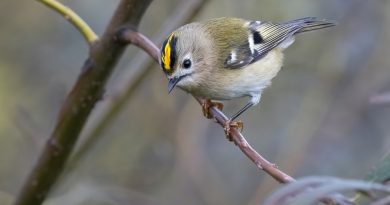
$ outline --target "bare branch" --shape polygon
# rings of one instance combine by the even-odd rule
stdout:
[[[96,34],[82,18],[78,15],[71,9],[59,2],[55,0],[36,0],[44,4],[55,11],[62,15],[66,19],[81,33],[87,42],[91,45],[96,41],[98,40],[98,36]]]
[[[134,30],[126,28],[118,32],[117,36],[119,41],[126,43],[130,42],[134,45],[140,48],[141,48],[147,53],[155,60],[159,58],[159,53],[155,51],[159,49],[154,45],[150,39]]]
[[[117,42],[114,37],[118,29],[126,25],[137,28],[140,21],[151,0],[121,0],[107,28],[100,41],[95,42],[91,48],[90,56],[86,61],[82,68],[82,72],[73,88],[67,97],[61,109],[56,126],[51,136],[48,140],[37,163],[30,174],[16,199],[15,205],[38,205],[42,203],[53,185],[57,180],[63,169],[64,164],[68,158],[80,133],[96,103],[101,99],[107,79],[109,78],[117,61],[125,49],[125,45]]]

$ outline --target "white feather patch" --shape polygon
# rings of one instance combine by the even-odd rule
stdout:
[[[255,47],[253,35],[252,33],[249,33],[248,38],[249,47],[252,55],[253,55],[255,51]]]
[[[237,60],[237,56],[236,51],[233,50],[231,53],[231,62],[235,62]]]
[[[237,60],[237,54],[235,50],[232,50],[230,53],[229,58],[227,62],[228,64],[232,64],[236,62]]]

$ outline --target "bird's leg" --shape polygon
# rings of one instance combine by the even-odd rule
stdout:
[[[234,115],[230,118],[231,121],[235,120],[235,119],[241,115],[241,114],[254,105],[254,103],[252,103],[251,101],[249,102]]]
[[[228,120],[225,122],[224,127],[225,134],[228,140],[231,141],[233,140],[231,134],[231,128],[239,129],[242,130],[243,128],[243,122],[241,121],[233,121],[238,117],[244,112],[252,106],[254,105],[254,103],[250,101],[232,117]]]
[[[205,100],[204,99],[201,105],[202,105],[202,110],[203,114],[206,118],[211,119],[212,117],[212,115],[210,113],[210,108],[214,106],[218,108],[220,110],[222,110],[224,106],[222,103],[218,102],[214,102],[208,99]]]

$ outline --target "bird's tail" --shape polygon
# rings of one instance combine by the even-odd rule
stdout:
[[[334,21],[325,19],[319,19],[315,17],[305,17],[307,18],[303,18],[294,20],[284,23],[286,25],[294,25],[300,27],[295,33],[301,33],[325,28],[330,27],[337,25],[338,24]]]

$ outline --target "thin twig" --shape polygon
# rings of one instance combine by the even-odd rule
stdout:
[[[36,0],[44,4],[53,10],[57,12],[62,15],[66,19],[81,33],[87,42],[91,45],[96,41],[98,40],[98,36],[96,34],[84,20],[71,9],[70,8],[55,0]]]
[[[233,141],[241,150],[259,169],[263,170],[275,179],[281,183],[287,183],[295,181],[292,177],[286,174],[280,170],[273,164],[268,161],[254,150],[239,131],[237,129],[231,128],[231,133]],[[118,38],[122,41],[135,44],[146,52],[158,63],[159,61],[159,50],[156,45],[149,40],[144,39],[149,39],[140,33],[132,29],[128,29],[120,31]],[[228,119],[223,113],[222,111],[215,107],[211,107],[209,111],[214,119],[219,124],[223,127]],[[194,96],[195,99],[202,105],[203,100]],[[138,41],[135,43],[132,41],[134,40]]]
[[[271,163],[263,157],[255,150],[251,146],[246,140],[242,134],[236,129],[231,129],[231,133],[233,141],[240,149],[258,168],[263,170],[271,176],[276,180],[281,183],[288,183],[296,180],[290,176],[282,171],[278,169],[276,165]],[[216,120],[218,124],[224,127],[228,119],[224,113],[220,110],[214,106],[210,108],[210,112]],[[198,102],[202,105],[202,100],[195,97]]]
[[[96,42],[91,46],[90,55],[86,61],[82,68],[82,72],[62,106],[55,129],[43,149],[38,161],[25,182],[19,194],[16,198],[15,205],[40,205],[43,201],[63,170],[64,165],[74,147],[75,143],[79,137],[80,133],[96,103],[100,100],[104,92],[104,87],[118,60],[122,54],[126,46],[115,41],[115,37],[117,29],[126,25],[137,28],[144,13],[152,0],[121,0],[106,30],[100,40]]]

